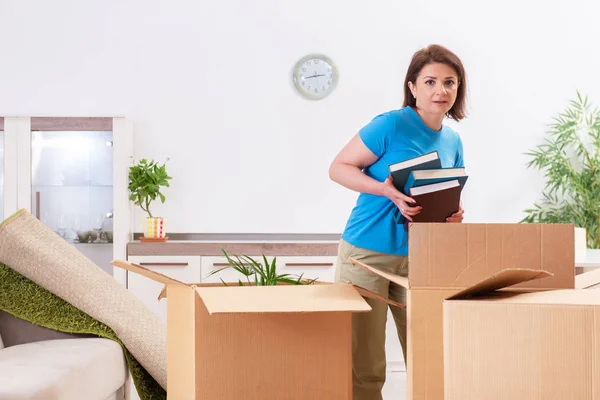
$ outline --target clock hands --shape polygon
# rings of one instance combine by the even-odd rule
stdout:
[[[304,77],[304,79],[314,78],[318,77],[325,76],[325,74],[317,75],[315,71],[315,74],[312,76]]]

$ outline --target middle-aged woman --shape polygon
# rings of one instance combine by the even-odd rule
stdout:
[[[346,144],[333,161],[329,170],[330,178],[342,186],[360,193],[340,239],[336,269],[336,281],[355,284],[401,303],[406,304],[406,292],[402,287],[350,263],[347,259],[351,257],[381,270],[404,276],[408,276],[408,233],[403,224],[398,224],[393,217],[396,207],[408,221],[422,210],[410,198],[394,188],[389,174],[388,165],[415,157],[436,150],[444,167],[464,167],[462,141],[457,133],[442,123],[446,117],[459,121],[465,117],[466,88],[465,71],[461,60],[449,50],[439,45],[431,45],[414,53],[406,74],[404,86],[404,103],[401,109],[389,111],[377,116],[365,126]],[[381,392],[386,376],[385,333],[388,306],[381,301],[366,299],[372,308],[371,312],[353,314],[353,400],[382,400]],[[391,308],[406,363],[406,310],[395,307]],[[447,219],[448,222],[463,222],[462,204],[458,211]]]

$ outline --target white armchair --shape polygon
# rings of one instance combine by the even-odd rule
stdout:
[[[4,344],[4,348],[0,347],[0,400],[78,400],[83,399],[96,400],[125,400],[125,383],[128,376],[126,361],[121,347],[117,342],[107,339],[84,335],[66,334],[37,326],[0,311],[0,339]]]

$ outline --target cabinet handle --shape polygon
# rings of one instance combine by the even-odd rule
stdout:
[[[312,263],[308,262],[306,263],[285,263],[286,268],[287,267],[308,266],[313,266],[317,267],[321,266],[325,267],[335,265],[331,262],[327,262],[319,263],[318,262]],[[214,268],[215,267],[223,267],[230,266],[230,264],[228,263],[213,263]],[[249,263],[244,263],[241,265],[252,265]]]
[[[306,266],[332,266],[335,265],[331,262],[321,262],[323,263],[316,262],[312,263],[308,262],[304,263],[285,263],[286,268],[287,267]]]
[[[190,265],[186,262],[167,263],[165,262],[142,262],[138,264],[142,266],[187,266]]]
[[[224,263],[220,263],[216,262],[218,263],[213,263],[213,266],[216,267],[223,267],[230,266],[230,264],[228,263],[222,262]],[[251,265],[253,264],[247,263],[243,263],[240,265]]]

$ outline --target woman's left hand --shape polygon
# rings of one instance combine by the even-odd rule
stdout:
[[[446,219],[446,222],[455,223],[459,223],[463,221],[463,217],[464,211],[462,207],[462,200],[459,205],[459,210]]]

